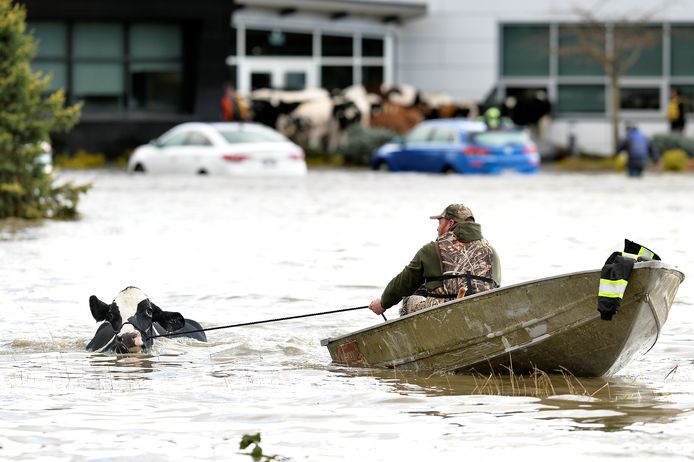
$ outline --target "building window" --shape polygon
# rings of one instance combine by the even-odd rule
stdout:
[[[264,88],[272,88],[272,74],[268,72],[254,72],[250,74],[251,87],[251,91],[253,91]]]
[[[554,100],[554,114],[605,114],[611,105],[607,104],[608,89],[607,70],[602,62],[608,55],[608,46],[617,54],[617,73],[620,79],[620,109],[653,113],[663,112],[663,89],[682,86],[683,92],[690,91],[694,97],[694,61],[691,56],[694,45],[694,24],[674,24],[668,28],[661,24],[634,24],[618,26],[561,23],[546,25],[539,24],[527,25],[509,24],[501,26],[500,59],[500,99],[511,95],[509,89],[518,87],[544,85]],[[670,31],[670,40],[664,40],[666,31]],[[663,66],[668,62],[669,68]]]
[[[321,77],[322,87],[329,91],[340,90],[352,85],[353,83],[353,66],[322,66],[321,71]]]
[[[237,24],[240,36],[238,41],[246,43],[237,55],[232,55],[227,58],[227,65],[238,65],[238,84],[240,93],[246,93],[258,88],[302,89],[308,86],[319,86],[331,91],[348,87],[355,84],[361,84],[376,89],[382,85],[386,76],[390,75],[391,57],[387,55],[387,34],[381,35],[376,31],[368,31],[364,37],[360,31],[351,32],[344,28],[331,28],[332,24],[328,25],[318,25],[314,28],[303,31],[289,32],[283,29],[266,29],[259,23],[253,24]],[[268,58],[282,57],[282,67],[271,71]]]
[[[362,40],[362,47],[361,51],[363,57],[377,57],[382,58],[384,55],[384,40],[381,38],[373,38],[364,37]]]
[[[640,27],[634,26],[615,28],[614,35],[615,48],[620,54],[621,62],[628,67],[622,70],[622,74],[626,76],[662,76],[662,27],[658,26]]]
[[[378,90],[384,82],[384,70],[383,66],[362,66],[362,84],[368,89]]]
[[[73,30],[72,43],[73,56],[72,67],[72,94],[75,98],[84,101],[84,111],[112,110],[122,108],[124,104],[125,91],[124,78],[124,34],[123,25],[116,23],[76,23]]]
[[[605,108],[606,94],[604,85],[559,85],[557,91],[557,113],[605,113]]]
[[[321,52],[323,57],[352,57],[354,53],[354,48],[353,44],[354,40],[352,36],[343,36],[321,35]]]
[[[660,88],[640,87],[626,87],[620,89],[620,108],[626,110],[660,110]]]
[[[53,74],[52,89],[64,88],[71,102],[84,101],[84,113],[127,110],[148,111],[181,112],[183,46],[181,28],[173,24],[104,22],[84,22],[68,23],[41,21],[29,23],[30,28],[38,42],[37,56],[31,64],[34,69]]]
[[[313,56],[313,45],[312,34],[302,33],[288,32],[277,29],[271,30],[254,30],[250,29],[246,31],[246,56]]]
[[[684,104],[685,112],[692,112],[694,109],[694,85],[673,85],[672,87],[676,89],[680,98]]]
[[[179,108],[182,83],[182,39],[178,26],[163,24],[143,24],[133,24],[129,31],[131,61],[129,70],[131,90],[130,107],[140,110],[176,112]]]
[[[549,38],[549,25],[510,25],[503,27],[502,36],[502,75],[507,76],[548,76],[550,67]]]
[[[589,48],[593,47],[599,50],[605,50],[605,27],[600,27],[561,26],[559,29],[558,60],[558,74],[562,76],[601,76],[605,74],[603,66],[590,54]]]
[[[694,50],[694,26],[672,26],[671,31],[670,73],[674,76],[694,76],[694,61],[692,58],[692,50]]]
[[[45,22],[40,24],[40,28],[36,23],[28,23],[28,29],[34,31],[34,36],[38,43],[37,54],[32,66],[34,70],[42,72],[47,75],[51,75],[50,91],[54,91],[61,88],[67,88],[68,84],[68,76],[67,61],[68,45],[67,41],[68,33],[66,24],[57,22]]]

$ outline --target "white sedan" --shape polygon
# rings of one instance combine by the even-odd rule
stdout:
[[[128,170],[132,172],[167,173],[246,175],[305,175],[307,171],[304,152],[301,147],[295,144],[273,129],[260,124],[241,122],[225,122],[215,123],[189,122],[176,126],[148,144],[138,147],[133,153],[128,162]]]

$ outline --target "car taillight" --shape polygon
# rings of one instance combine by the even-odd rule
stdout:
[[[250,159],[250,156],[245,154],[226,154],[222,156],[225,161],[235,162],[239,162],[244,161]]]
[[[466,146],[462,151],[463,154],[468,155],[487,155],[491,152],[488,148],[477,146]]]
[[[298,152],[294,152],[289,155],[289,158],[293,160],[303,160],[305,157],[305,155],[303,151],[296,151]]]
[[[537,149],[535,145],[533,144],[529,145],[524,146],[523,151],[524,154],[528,154],[537,152]]]

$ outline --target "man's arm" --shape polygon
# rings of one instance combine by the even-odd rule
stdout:
[[[442,275],[441,265],[440,260],[435,242],[430,242],[419,249],[408,265],[397,275],[391,280],[384,290],[381,299],[383,307],[388,308],[397,304],[405,297],[411,295],[420,287],[424,284],[426,278]]]
[[[618,143],[617,149],[615,155],[622,151],[628,151],[628,138],[623,138],[625,139],[620,140],[619,145]]]

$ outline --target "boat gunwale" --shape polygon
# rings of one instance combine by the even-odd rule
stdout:
[[[535,284],[557,279],[572,278],[601,272],[601,268],[600,269],[585,270],[541,278],[531,280],[497,288],[471,295],[462,299],[456,299],[446,302],[412,313],[385,321],[385,322],[371,326],[336,337],[329,337],[321,340],[321,345],[328,347],[332,344],[353,336],[376,329],[382,329],[384,326],[399,322],[404,322],[409,318],[423,314],[423,313],[446,308],[453,304],[460,304],[462,301],[467,302],[482,297],[488,297],[499,294],[499,292],[509,291],[515,288],[531,284]],[[665,269],[678,274],[680,279],[680,285],[684,280],[685,276],[678,268],[658,260],[651,260],[634,263],[634,270],[650,268],[657,269]]]

